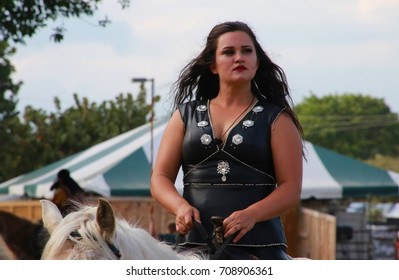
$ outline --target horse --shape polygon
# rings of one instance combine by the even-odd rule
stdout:
[[[50,237],[44,248],[41,260],[55,259],[60,260],[116,260],[120,259],[125,260],[193,260],[206,259],[206,256],[199,252],[189,250],[180,252],[174,249],[171,245],[156,239],[146,230],[132,225],[125,220],[116,217],[112,208],[109,202],[103,198],[99,198],[97,205],[75,203],[76,210],[72,211],[67,215],[63,217],[58,208],[55,204],[48,200],[41,200],[42,210],[42,216],[44,227],[48,230]]]
[[[8,246],[1,235],[0,236],[0,260],[15,260],[17,259],[15,255],[12,251]]]
[[[40,260],[42,251],[47,240],[48,235],[41,222],[33,222],[27,219],[19,217],[12,213],[6,211],[0,210],[0,236],[2,240],[1,244],[4,252],[5,251],[12,252],[11,259],[28,260]]]
[[[215,228],[211,239],[199,223],[194,221],[194,225],[201,234],[207,244],[201,248],[193,248],[182,250],[168,242],[157,239],[146,230],[131,224],[123,219],[116,217],[110,203],[105,199],[100,197],[97,204],[73,201],[75,209],[65,216],[62,215],[58,207],[52,202],[48,200],[41,200],[43,224],[50,236],[44,248],[41,259],[46,260],[159,260],[197,260],[220,259],[234,259],[253,260],[258,258],[250,254],[235,248],[227,248],[232,236],[223,240],[219,232],[222,225],[222,217],[212,217]],[[291,258],[295,260],[307,258]]]

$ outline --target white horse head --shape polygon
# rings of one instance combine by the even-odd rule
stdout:
[[[116,218],[109,202],[104,199],[100,198],[97,206],[84,205],[80,205],[78,210],[70,213],[63,218],[56,205],[47,200],[41,200],[43,222],[51,236],[45,247],[42,255],[42,259],[65,259],[86,260],[90,259],[94,260],[115,259],[161,260],[162,259],[170,260],[177,259],[204,259],[204,256],[193,252],[181,253],[176,252],[172,247],[155,239],[144,229],[130,225],[127,221]]]

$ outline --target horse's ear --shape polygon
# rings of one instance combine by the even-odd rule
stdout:
[[[63,218],[57,206],[52,202],[48,200],[40,200],[40,201],[42,208],[42,217],[44,226],[49,232],[51,234],[62,220]]]
[[[98,206],[97,210],[96,219],[99,226],[104,239],[106,240],[110,240],[114,232],[115,228],[115,218],[113,210],[109,202],[103,198],[99,198]]]

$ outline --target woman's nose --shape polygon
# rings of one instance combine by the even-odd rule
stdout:
[[[235,61],[236,63],[240,63],[243,62],[243,57],[241,53],[237,52],[235,57]]]

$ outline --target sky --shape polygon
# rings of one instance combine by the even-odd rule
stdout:
[[[250,0],[246,1],[234,0],[131,0],[130,7],[123,11],[116,0],[106,0],[100,6],[94,17],[58,20],[25,41],[26,45],[18,47],[17,54],[11,59],[15,67],[14,81],[24,81],[18,95],[19,99],[18,109],[22,111],[27,105],[50,112],[55,111],[54,97],[60,98],[62,110],[74,105],[73,94],[88,98],[91,103],[113,100],[121,93],[138,93],[138,83],[132,83],[132,78],[154,79],[155,94],[162,97],[156,108],[156,115],[164,115],[170,110],[170,87],[176,80],[181,69],[202,50],[206,37],[213,26],[224,21],[244,21],[252,28],[262,46],[274,62],[283,68],[287,76],[294,104],[301,102],[312,93],[320,97],[329,94],[358,93],[383,99],[393,112],[399,113],[399,1],[395,0]],[[66,30],[65,39],[59,44],[50,41],[53,28],[62,24]],[[95,23],[106,15],[112,22],[107,28],[98,27]],[[152,83],[145,83],[150,93]]]

